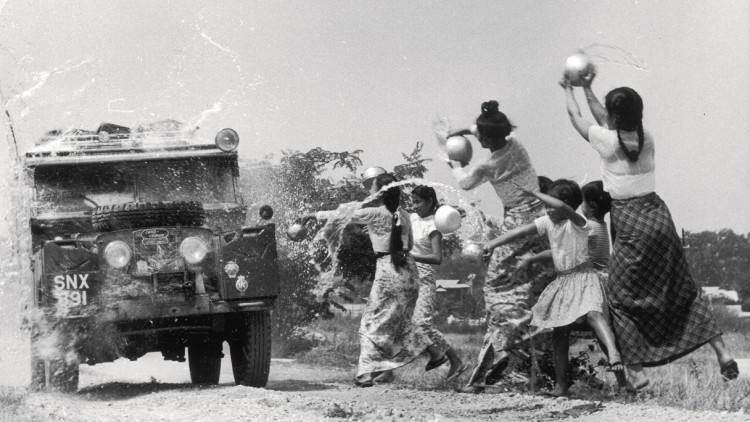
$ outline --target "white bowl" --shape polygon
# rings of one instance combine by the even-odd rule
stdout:
[[[442,205],[436,210],[434,218],[436,228],[443,234],[449,234],[459,229],[461,225],[461,215],[456,209],[448,205]]]

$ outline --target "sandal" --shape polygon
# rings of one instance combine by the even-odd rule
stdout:
[[[377,375],[373,374],[373,382],[377,384],[382,384],[394,382],[395,376],[392,370],[387,370],[389,371],[384,371],[378,374]]]
[[[630,394],[637,394],[639,390],[643,389],[649,386],[650,382],[649,378],[644,380],[646,381],[641,381],[639,384],[635,385],[628,381],[626,384],[626,392]]]
[[[355,382],[355,386],[358,387],[362,388],[366,388],[374,386],[374,382],[371,380],[362,381],[356,380]]]
[[[425,368],[425,371],[430,371],[439,367],[446,363],[449,359],[447,355],[443,354],[441,357],[436,360],[430,360],[427,364]]]
[[[625,373],[625,367],[621,361],[615,361],[617,362],[608,363],[606,371],[611,372],[615,375],[617,382],[619,388],[627,388],[627,383],[628,385],[627,379]],[[613,367],[619,367],[619,369],[613,369]]]
[[[480,394],[484,392],[484,387],[477,386],[473,385],[468,385],[461,388],[456,390],[456,391],[460,393],[475,394]]]
[[[542,391],[536,394],[538,395],[538,396],[551,398],[555,398],[568,397],[568,393],[562,394],[555,394],[554,392],[550,391]]]
[[[509,358],[507,356],[492,365],[485,375],[485,384],[489,385],[493,385],[502,379],[502,374],[508,366],[509,362]]]
[[[457,370],[453,373],[451,375],[450,370],[446,378],[446,381],[449,381],[453,379],[457,378],[462,374],[468,369],[469,369],[469,365],[467,364],[461,364]]]
[[[720,366],[720,372],[725,381],[737,379],[739,375],[739,370],[737,362],[735,360],[731,360],[731,361],[724,364]]]

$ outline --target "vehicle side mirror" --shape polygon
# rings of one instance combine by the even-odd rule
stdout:
[[[272,218],[273,214],[273,210],[271,206],[269,205],[264,205],[260,207],[259,214],[261,219],[265,220],[269,220]]]

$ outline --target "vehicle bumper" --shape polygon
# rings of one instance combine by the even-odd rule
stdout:
[[[91,316],[99,323],[117,323],[137,320],[158,319],[175,317],[203,316],[217,314],[269,310],[273,309],[275,298],[262,298],[231,301],[216,300],[212,301],[206,296],[197,295],[190,301],[183,303],[156,303],[149,301],[122,300],[110,304],[105,308]],[[64,319],[72,320],[82,318],[77,316],[69,316]]]

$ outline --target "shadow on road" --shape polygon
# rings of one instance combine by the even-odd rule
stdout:
[[[320,391],[337,388],[334,386],[321,383],[302,380],[292,380],[289,379],[285,380],[269,381],[265,389],[279,391]]]
[[[200,385],[185,383],[158,383],[160,382],[138,383],[111,382],[92,386],[80,389],[75,395],[87,399],[99,401],[105,401],[124,400],[157,392],[175,390],[197,390],[233,387],[235,384],[211,385]]]
[[[158,382],[138,383],[113,382],[103,384],[95,385],[80,389],[75,395],[85,399],[99,401],[109,401],[124,400],[161,391],[190,390],[219,389],[236,387],[235,383],[230,383],[215,385],[199,385],[187,383],[162,383]],[[298,391],[319,391],[331,389],[336,387],[317,382],[313,382],[301,380],[280,380],[276,381],[270,381],[266,387],[267,390],[291,392]]]

